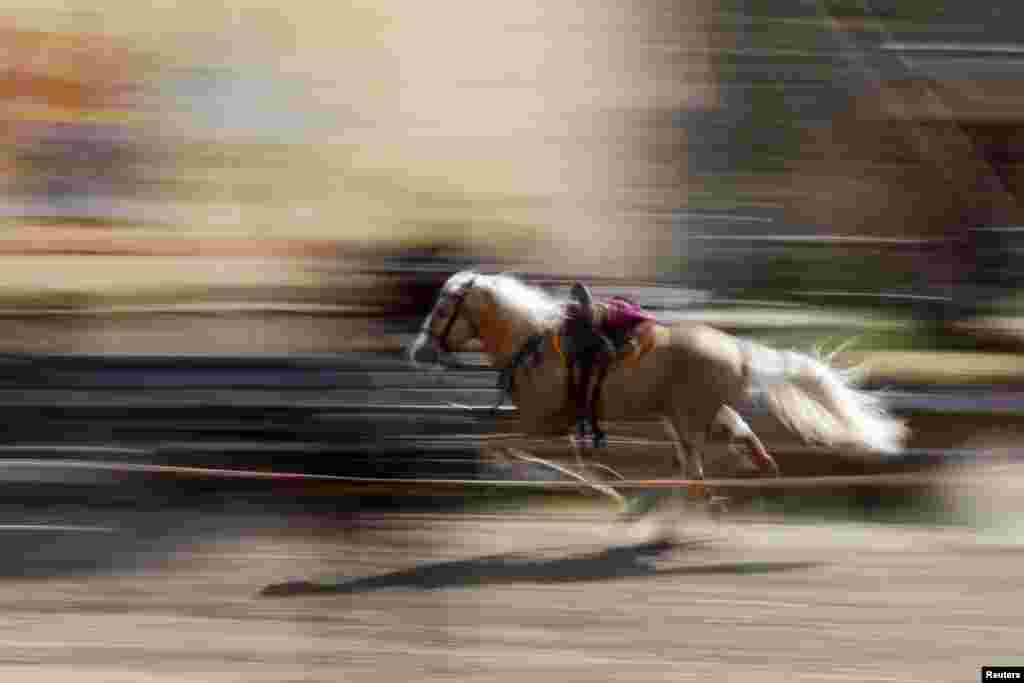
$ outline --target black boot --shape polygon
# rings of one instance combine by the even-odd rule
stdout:
[[[585,441],[587,434],[589,430],[588,425],[588,419],[585,417],[578,417],[576,424],[576,437],[581,442]]]

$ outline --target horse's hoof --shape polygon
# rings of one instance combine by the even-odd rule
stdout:
[[[595,449],[606,448],[608,444],[607,436],[604,432],[594,433],[593,440],[593,446]]]

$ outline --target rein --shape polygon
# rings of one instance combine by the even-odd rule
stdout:
[[[540,351],[545,339],[544,334],[533,334],[526,341],[513,358],[508,366],[500,370],[497,382],[499,393],[497,401],[490,411],[492,415],[496,415],[499,409],[514,388],[515,377],[514,372],[522,367],[526,361],[535,355]],[[470,289],[474,286],[476,277],[468,281],[459,291],[450,293],[445,296],[455,301],[452,311],[441,333],[436,335],[432,330],[429,322],[420,329],[430,337],[438,341],[440,349],[446,353],[452,353],[447,340],[453,326],[459,316],[461,307]],[[476,327],[471,319],[470,324]]]
[[[475,276],[467,282],[459,291],[445,295],[445,298],[455,300],[455,304],[446,324],[440,335],[436,334],[430,329],[429,321],[420,329],[430,337],[438,340],[440,349],[446,353],[452,353],[447,341],[448,336],[459,316],[461,307],[469,290],[475,285]],[[469,320],[470,324],[475,328],[471,320]]]

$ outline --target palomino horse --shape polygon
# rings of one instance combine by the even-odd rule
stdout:
[[[825,445],[886,452],[898,451],[905,434],[904,424],[888,415],[873,396],[852,388],[846,374],[809,355],[772,349],[699,324],[682,323],[669,326],[657,325],[655,346],[630,365],[616,363],[608,370],[600,400],[600,414],[607,420],[662,417],[675,442],[677,459],[683,476],[695,480],[704,479],[701,452],[712,433],[723,429],[730,438],[746,444],[755,463],[763,470],[778,475],[778,468],[758,438],[733,408],[757,391],[764,396],[767,407],[782,423],[805,440]],[[413,362],[425,361],[427,354],[482,349],[493,366],[510,372],[513,380],[507,393],[516,405],[522,432],[540,437],[566,436],[575,423],[576,411],[567,398],[567,370],[555,344],[564,308],[547,294],[508,275],[488,275],[463,270],[448,279],[408,354]]]

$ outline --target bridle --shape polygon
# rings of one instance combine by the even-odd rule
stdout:
[[[475,276],[458,290],[458,291],[442,295],[442,300],[455,300],[453,309],[443,330],[439,335],[434,333],[431,329],[432,318],[428,323],[423,326],[422,331],[431,338],[438,341],[438,345],[441,350],[446,353],[452,353],[447,340],[452,328],[459,317],[461,306],[469,291],[475,284]],[[470,319],[470,324],[475,326]]]
[[[504,400],[514,389],[515,372],[525,363],[537,357],[545,339],[544,334],[533,334],[526,341],[514,357],[510,365],[502,369],[498,378],[498,387],[499,393],[497,401],[490,409],[491,414],[496,414]],[[434,316],[431,315],[421,329],[421,332],[437,343],[438,348],[445,353],[453,353],[448,344],[448,337],[460,313],[462,303],[475,283],[476,277],[472,277],[457,291],[441,295],[435,307],[448,300],[454,300],[453,308],[441,334],[435,334],[431,328]],[[472,319],[466,318],[478,338],[481,331]]]

